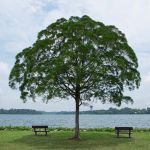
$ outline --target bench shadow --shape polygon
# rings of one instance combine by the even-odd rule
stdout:
[[[23,136],[19,139],[12,141],[13,143],[18,144],[25,144],[25,145],[33,147],[38,150],[38,149],[47,150],[54,149],[52,150],[59,149],[63,149],[67,150],[76,149],[81,149],[85,150],[90,149],[94,149],[98,147],[114,148],[118,146],[119,144],[131,142],[132,138],[114,138],[114,135],[110,133],[94,133],[94,137],[92,132],[91,136],[90,134],[83,133],[81,137],[81,140],[77,141],[73,140],[70,140],[69,137],[72,137],[73,134],[71,133],[66,135],[66,132],[65,134],[57,132],[58,133],[52,133],[46,136],[42,135],[35,135],[31,134]]]

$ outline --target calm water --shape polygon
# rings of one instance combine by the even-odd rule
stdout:
[[[150,128],[150,115],[80,115],[80,127],[83,128],[95,128],[100,127],[98,128],[106,127],[125,126],[130,126],[142,128]],[[30,126],[33,124],[46,124],[50,126],[48,127],[74,127],[74,115],[0,115],[0,126],[10,126],[8,125],[15,126]]]

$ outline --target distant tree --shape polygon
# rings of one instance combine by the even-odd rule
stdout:
[[[93,105],[90,105],[90,111],[94,110],[93,109]]]
[[[146,114],[150,114],[150,108],[147,108],[146,112],[148,113]]]
[[[79,120],[79,107],[85,102],[95,99],[99,99],[102,103],[109,102],[114,103],[119,106],[120,106],[122,102],[132,102],[132,98],[123,94],[125,88],[132,90],[139,87],[140,81],[140,74],[137,70],[138,65],[137,58],[132,48],[128,44],[124,34],[114,26],[107,26],[100,22],[95,21],[86,15],[82,17],[72,17],[67,20],[62,18],[53,23],[39,33],[36,42],[30,47],[17,54],[15,64],[10,74],[9,81],[10,88],[16,88],[16,84],[18,84],[22,99],[26,102],[27,97],[31,97],[35,102],[35,96],[41,96],[44,100],[48,101],[54,97],[67,98],[71,96],[75,101],[76,112],[75,117],[75,139],[80,139]]]

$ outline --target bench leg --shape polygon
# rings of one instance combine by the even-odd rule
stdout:
[[[45,132],[45,136],[47,136],[47,132]]]
[[[131,133],[129,131],[129,138],[131,138]]]
[[[119,131],[117,131],[117,138],[119,138]]]

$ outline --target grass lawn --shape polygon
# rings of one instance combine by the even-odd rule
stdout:
[[[81,132],[81,140],[79,141],[69,140],[68,138],[72,137],[73,133],[74,132],[68,131],[56,131],[50,132],[48,136],[36,136],[30,131],[0,131],[0,150],[150,150],[150,132],[141,132],[134,133],[132,138],[131,139],[127,138],[116,138],[114,133],[108,132],[90,132],[92,131]]]

